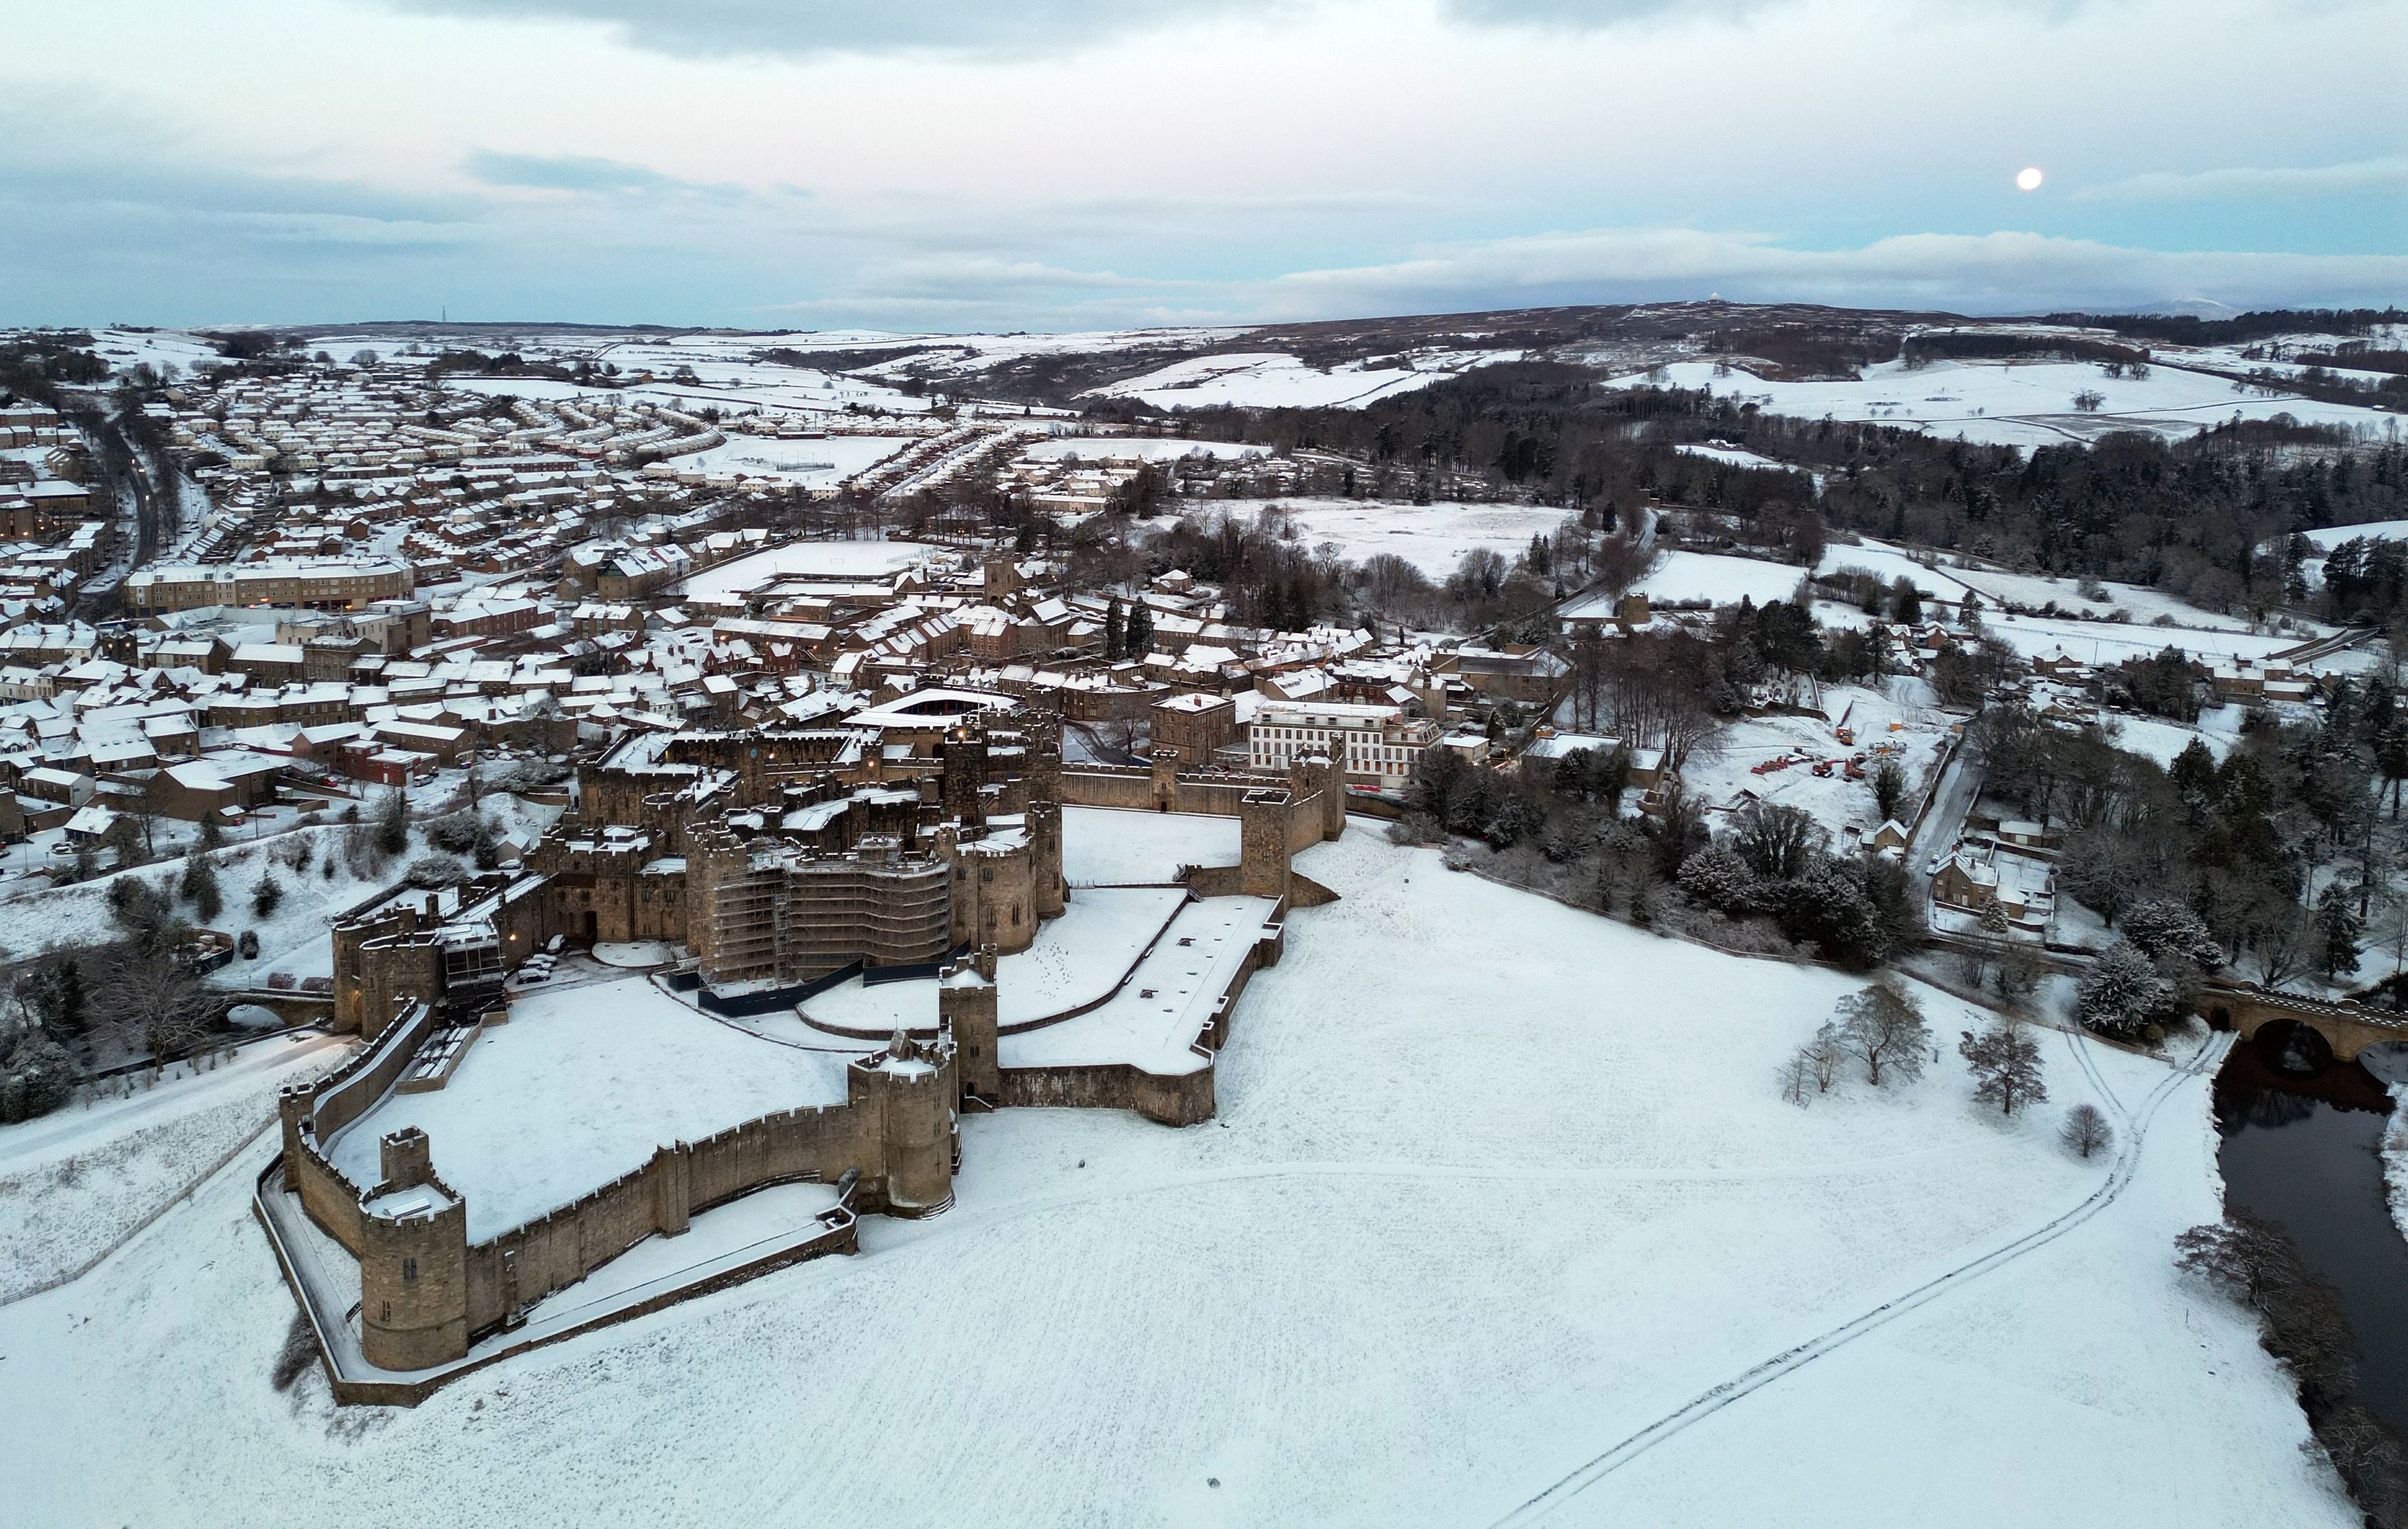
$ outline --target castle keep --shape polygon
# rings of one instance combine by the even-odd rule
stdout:
[[[519,874],[478,877],[461,887],[371,899],[340,917],[334,931],[337,1024],[367,1035],[382,1031],[408,996],[442,1003],[448,990],[441,949],[474,945],[492,952],[497,975],[557,938],[584,944],[660,941],[690,952],[678,976],[710,1008],[792,1001],[793,989],[854,967],[927,971],[977,943],[1008,954],[1029,947],[1041,922],[1063,913],[1060,718],[1006,695],[938,689],[853,717],[840,728],[632,734],[580,774],[577,810],[548,832]]]

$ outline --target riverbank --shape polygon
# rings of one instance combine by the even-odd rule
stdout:
[[[2392,1219],[2404,1239],[2408,1239],[2408,1085],[2393,1084],[2391,1090],[2396,1107],[2384,1134],[2381,1152],[2386,1196]]]

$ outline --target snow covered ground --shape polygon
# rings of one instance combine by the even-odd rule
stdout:
[[[1552,1503],[1561,1523],[1852,1525],[2344,1525],[2357,1520],[2313,1461],[2291,1393],[2236,1307],[2174,1274],[2172,1236],[2218,1211],[2206,1078],[2052,1032],[2042,1036],[2052,1101],[2008,1122],[1973,1105],[1952,1044],[1963,1005],[1924,993],[1943,1058],[1924,1081],[1876,1092],[1854,1081],[1802,1111],[1778,1098],[1772,1069],[1856,983],[1658,939],[1441,867],[1360,827],[1301,858],[1343,902],[1293,915],[1286,958],[1250,988],[1219,1072],[1220,1119],[1181,1132],[1112,1112],[1025,1109],[968,1118],[955,1208],[924,1223],[865,1219],[861,1257],[823,1260],[499,1364],[409,1409],[336,1409],[314,1369],[283,1393],[269,1379],[294,1312],[247,1203],[265,1143],[79,1282],[0,1311],[0,1430],[11,1440],[11,1523],[262,1524],[337,1498],[358,1516],[466,1525],[689,1522],[924,1525],[993,1523],[1489,1525],[1598,1462],[1620,1469]],[[2053,1139],[2066,1106],[2097,1100],[2137,1151],[2128,1172],[2070,1157]],[[1813,1360],[1703,1416],[1691,1399],[1817,1338]],[[1695,1421],[1615,1455],[1617,1443],[1676,1415]],[[1955,1272],[2043,1228],[2061,1233]]]
[[[2163,719],[2116,714],[2104,719],[2115,748],[2148,757],[2166,767],[2194,740],[2201,742],[2219,761],[2232,750],[2233,738]]]
[[[1225,866],[1240,863],[1240,820],[1234,816],[1152,814],[1128,810],[1070,806],[1064,809],[1064,875],[1072,884],[1168,883],[1175,879],[1181,865]]]
[[[1887,424],[1982,443],[2031,447],[2089,440],[2114,430],[2145,430],[2176,440],[2237,417],[2259,421],[2285,412],[2304,423],[2349,426],[2378,433],[2398,416],[2357,405],[2324,403],[2249,386],[2239,392],[2224,379],[2160,364],[2145,379],[2110,378],[2095,364],[2069,362],[1936,362],[1914,371],[1896,362],[1867,368],[1861,381],[1768,382],[1738,368],[1718,376],[1713,362],[1678,362],[1660,368],[1664,386],[1710,390],[1714,397],[1756,402],[1770,413],[1811,419],[1827,417]],[[2097,411],[2078,411],[2071,400],[2086,391],[2103,399]],[[1611,386],[1652,384],[1656,374],[1639,373],[1614,379]]]
[[[816,541],[795,542],[714,567],[689,579],[683,588],[687,599],[722,599],[743,595],[781,576],[796,575],[839,578],[884,574],[930,559],[954,555],[942,548],[910,541]]]
[[[775,478],[808,488],[830,488],[882,463],[922,438],[915,436],[838,435],[812,440],[786,440],[737,436],[719,445],[677,460],[681,469]]]
[[[1081,436],[1058,438],[1032,444],[1023,454],[1033,459],[1049,460],[1075,457],[1084,462],[1174,461],[1193,454],[1230,460],[1268,454],[1268,447],[1240,443],[1146,437],[1099,437]]]
[[[468,1236],[477,1241],[514,1227],[644,1164],[656,1147],[707,1135],[771,1111],[844,1101],[843,1057],[771,1045],[726,1027],[669,997],[640,977],[611,976],[580,982],[564,978],[515,996],[509,1024],[483,1031],[442,1090],[392,1095],[333,1139],[329,1157],[357,1184],[379,1180],[379,1137],[407,1125],[422,1127],[430,1137],[435,1169],[467,1201]]]
[[[2256,661],[2309,642],[2307,634],[2259,635],[2255,633],[2164,627],[2148,625],[1985,613],[1981,620],[1985,631],[2028,658],[2060,649],[2082,663],[2111,666],[2129,658],[2153,656],[2172,645],[2198,659],[2210,662],[2236,657]]]
[[[1656,568],[1631,588],[1655,601],[1665,603],[1703,600],[1715,604],[1734,604],[1744,597],[1758,604],[1785,600],[1795,593],[1806,575],[1801,566],[1685,550],[1667,552]]]
[[[219,364],[222,360],[214,345],[192,334],[171,330],[140,330],[107,329],[93,332],[93,350],[115,370],[122,373],[145,363],[161,371],[171,365],[187,373],[199,364]]]
[[[1910,813],[1948,739],[1952,718],[1924,703],[1926,688],[1918,679],[1898,678],[1880,690],[1863,686],[1826,686],[1821,695],[1828,720],[1798,715],[1770,715],[1733,722],[1715,739],[1711,750],[1693,755],[1682,772],[1689,790],[1717,809],[1737,806],[1743,789],[1763,800],[1806,811],[1834,837],[1878,827],[1881,820],[1869,782],[1848,780],[1839,763],[1881,745],[1892,745],[1909,782]],[[1756,766],[1784,756],[1803,759],[1782,770],[1756,775]],[[1856,741],[1851,745],[1838,743],[1835,727],[1844,714]],[[1814,776],[1811,764],[1818,759],[1836,763],[1829,776]]]
[[[1106,996],[1161,931],[1185,899],[1184,890],[1169,887],[1086,887],[1073,891],[1061,917],[1042,923],[1029,949],[997,959],[997,1020],[1005,1027],[1052,1016]],[[800,1008],[814,1020],[848,1031],[890,1031],[898,1023],[919,1031],[933,1028],[937,1019],[937,983],[933,980],[865,984],[853,979],[806,1000]],[[817,1046],[834,1044],[826,1033],[799,1027],[769,1027],[753,1018],[739,1022],[781,1038],[803,1039]]]
[[[1082,1015],[1001,1040],[997,1053],[1004,1067],[1128,1064],[1158,1076],[1178,1075],[1210,1066],[1210,1059],[1195,1046],[1277,906],[1276,899],[1256,897],[1215,897],[1182,906],[1168,930],[1109,1002]]]
[[[1373,500],[1297,498],[1211,500],[1188,512],[1185,518],[1205,525],[1225,514],[1251,525],[1266,506],[1275,503],[1293,528],[1296,542],[1309,548],[1334,541],[1341,558],[1359,563],[1383,553],[1400,556],[1436,582],[1455,572],[1465,554],[1478,547],[1497,551],[1510,561],[1526,552],[1534,536],[1553,533],[1563,522],[1568,512],[1556,507],[1446,502],[1426,505]]]
[[[1383,397],[1425,387],[1484,365],[1518,359],[1520,352],[1455,352],[1417,354],[1411,368],[1369,366],[1355,361],[1319,369],[1284,352],[1216,353],[1181,360],[1144,374],[1090,390],[1090,396],[1137,398],[1157,409],[1190,409],[1226,406],[1252,408],[1362,406]]]
[[[180,1063],[156,1085],[91,1101],[0,1130],[0,1303],[69,1272],[96,1255],[275,1118],[277,1092],[286,1084],[314,1076],[336,1066],[349,1051],[346,1041],[313,1035],[273,1038],[243,1046],[232,1060],[208,1069]]]

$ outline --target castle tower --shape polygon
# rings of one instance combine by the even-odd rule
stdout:
[[[1298,801],[1318,794],[1320,811],[1321,837],[1325,842],[1341,837],[1345,827],[1346,804],[1344,778],[1341,769],[1326,754],[1307,753],[1296,757],[1290,764],[1290,790]]]
[[[1168,813],[1177,810],[1177,778],[1178,761],[1174,754],[1159,752],[1153,756],[1151,762],[1152,806],[1159,813]]]
[[[1025,737],[1026,801],[1061,801],[1062,743],[1063,725],[1061,716],[1051,710],[1023,706],[1014,715]]]
[[[1062,813],[1059,804],[1051,801],[1032,801],[1026,812],[1027,833],[1030,839],[1036,916],[1041,920],[1059,916],[1064,912],[1068,895],[1063,873],[1063,834]]]
[[[947,816],[957,820],[966,828],[981,827],[984,822],[983,787],[986,776],[986,742],[982,730],[965,729],[941,743],[942,765],[941,800]]]
[[[998,990],[992,975],[993,954],[988,950],[985,973],[975,959],[955,964],[939,981],[939,1012],[940,1029],[950,1030],[954,1042],[961,1093],[994,1100],[1000,1095]]]
[[[886,1213],[908,1219],[933,1215],[952,1205],[954,1132],[960,1087],[954,1045],[941,1038],[932,1046],[913,1042],[900,1031],[885,1050],[856,1060],[849,1068],[849,1093],[856,1103],[872,1103],[880,1155],[884,1162]]]
[[[465,1356],[468,1347],[466,1216],[465,1202],[432,1174],[430,1143],[423,1131],[411,1127],[384,1136],[379,1144],[384,1180],[363,1203],[361,1220],[361,1351],[369,1363],[387,1370],[417,1370]]]
[[[1289,890],[1290,856],[1287,828],[1290,797],[1285,790],[1265,789],[1249,792],[1240,801],[1241,860],[1240,888],[1244,895],[1283,899]]]

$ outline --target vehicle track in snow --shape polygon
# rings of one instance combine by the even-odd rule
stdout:
[[[2105,1180],[2076,1206],[2022,1236],[1971,1260],[1733,1377],[1628,1435],[1493,1522],[1493,1529],[1541,1523],[1590,1486],[1683,1430],[1843,1346],[2062,1236],[2114,1203],[2133,1177],[2149,1124],[2159,1107],[2180,1083],[2200,1074],[2228,1048],[2228,1038],[2212,1034],[2192,1058],[2172,1069],[2134,1112],[2107,1089],[2079,1035],[2067,1035],[2086,1074],[2124,1126],[2124,1139]]]

